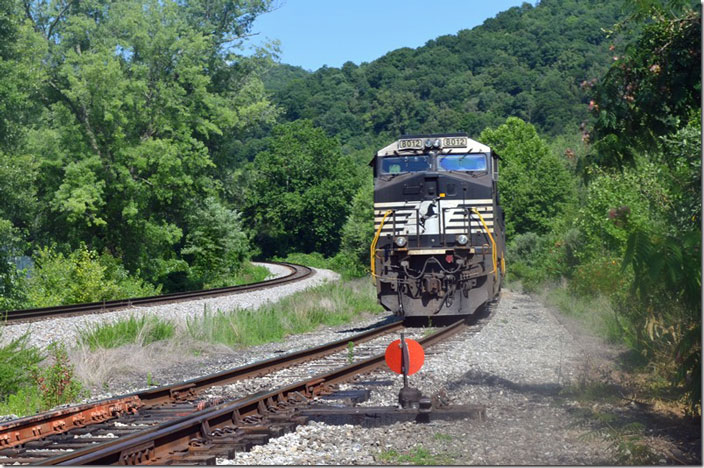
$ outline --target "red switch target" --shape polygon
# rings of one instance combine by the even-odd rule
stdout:
[[[413,339],[405,339],[406,344],[409,356],[409,366],[408,375],[411,375],[417,372],[422,366],[424,362],[424,351],[421,345]],[[402,373],[402,350],[400,345],[401,341],[397,339],[388,346],[385,353],[385,360],[389,368],[393,371],[400,374]]]

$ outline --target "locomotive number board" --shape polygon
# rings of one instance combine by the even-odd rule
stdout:
[[[398,150],[411,149],[423,149],[424,145],[422,139],[405,139],[403,140],[399,140],[398,145]]]
[[[444,137],[439,139],[440,141],[440,147],[445,148],[463,148],[467,146],[468,142],[468,137]],[[398,150],[419,149],[423,149],[425,146],[425,140],[420,138],[415,138],[411,139],[407,139],[399,140],[398,145]],[[429,146],[433,146],[438,139],[426,139],[430,142]]]
[[[448,148],[465,147],[468,145],[468,137],[447,137],[442,139],[442,147]]]

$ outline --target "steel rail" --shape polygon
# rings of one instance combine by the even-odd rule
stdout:
[[[131,393],[87,404],[78,405],[50,412],[18,419],[0,425],[0,449],[10,448],[55,434],[59,434],[95,423],[101,423],[114,418],[121,414],[136,413],[138,409],[151,407],[170,402],[197,398],[197,393],[209,387],[229,384],[236,381],[263,375],[303,362],[345,350],[351,341],[357,345],[403,328],[402,322],[397,321],[349,337],[304,350],[294,352],[171,385],[167,385],[143,391]]]
[[[236,430],[243,418],[256,415],[264,415],[290,405],[294,402],[309,397],[326,393],[333,384],[351,380],[355,376],[369,372],[384,364],[384,353],[313,377],[309,379],[270,391],[265,391],[233,401],[195,412],[191,415],[182,417],[116,440],[41,461],[40,465],[61,465],[162,464],[179,461],[178,456],[187,454],[190,441],[199,440],[206,443],[213,439],[213,430],[229,428]],[[446,339],[464,329],[465,325],[462,320],[418,341],[423,345],[429,346]]]
[[[243,285],[224,287],[202,290],[172,293],[163,295],[105,301],[70,305],[16,310],[4,312],[0,312],[0,318],[8,322],[53,317],[78,313],[107,311],[135,306],[140,306],[173,303],[179,301],[213,297],[256,290],[297,281],[312,275],[312,270],[305,266],[289,263],[261,262],[286,267],[291,271],[285,276]]]

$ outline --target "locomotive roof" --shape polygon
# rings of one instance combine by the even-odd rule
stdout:
[[[467,133],[450,133],[446,134],[431,134],[403,135],[397,140],[378,151],[374,157],[379,157],[397,155],[412,155],[421,152],[425,152],[424,149],[399,149],[399,144],[401,141],[424,140],[438,140],[445,141],[445,139],[451,139],[454,143],[458,141],[466,142],[466,144],[459,145],[454,144],[450,147],[443,146],[433,149],[445,154],[450,153],[488,153],[492,150],[487,146],[468,137]]]

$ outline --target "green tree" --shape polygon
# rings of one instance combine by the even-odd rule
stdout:
[[[630,46],[623,56],[615,56],[616,62],[598,83],[595,89],[593,112],[596,118],[591,137],[594,141],[593,150],[586,162],[603,166],[618,167],[633,163],[637,154],[651,150],[659,145],[659,137],[673,133],[690,119],[691,109],[699,107],[701,91],[701,48],[699,44],[701,33],[701,17],[698,10],[686,9],[684,14],[673,18],[664,15],[661,2],[643,2],[652,6],[646,12],[659,12],[659,20],[645,26],[638,40]]]
[[[40,59],[42,52],[42,44],[36,40],[32,27],[22,21],[20,5],[14,0],[0,0],[0,310],[22,308],[25,299],[23,290],[24,276],[16,267],[16,259],[25,252],[30,233],[39,208],[36,197],[37,162],[23,147],[28,127],[36,122],[35,116],[40,106],[38,95],[43,75]]]
[[[373,183],[372,179],[368,174],[364,181],[355,194],[351,204],[350,211],[342,230],[342,235],[339,255],[346,257],[349,264],[348,268],[352,267],[359,275],[370,272],[370,245],[374,235]]]
[[[257,154],[251,168],[254,173],[248,193],[245,211],[248,226],[252,227],[255,241],[266,257],[277,255],[283,256],[294,251],[308,253],[316,251],[327,255],[335,254],[339,245],[341,231],[349,210],[349,201],[356,186],[350,160],[341,154],[340,145],[337,139],[326,136],[324,131],[305,119],[274,127],[266,150]]]
[[[506,230],[507,236],[529,232],[541,234],[548,232],[555,219],[563,213],[567,204],[575,199],[575,188],[574,181],[567,170],[563,161],[553,154],[545,142],[539,137],[534,126],[516,117],[509,117],[504,124],[495,129],[486,129],[481,133],[480,140],[491,147],[501,158],[499,180],[500,201],[506,214]]]
[[[189,220],[190,229],[186,237],[186,243],[181,252],[184,258],[189,261],[190,269],[190,278],[197,288],[208,288],[224,286],[232,284],[232,279],[248,256],[249,252],[249,245],[247,237],[242,228],[239,212],[225,208],[215,197],[210,197],[204,200],[201,207],[194,212]]]
[[[236,55],[256,16],[268,8],[268,0],[206,1],[108,1],[66,2],[58,0],[47,2],[26,2],[25,12],[46,50],[42,57],[45,71],[41,123],[29,135],[27,149],[39,159],[38,193],[42,204],[51,208],[41,213],[37,241],[48,243],[55,241],[67,251],[77,248],[81,242],[96,250],[108,249],[114,256],[121,258],[128,269],[153,282],[166,282],[170,276],[189,271],[181,252],[191,231],[203,228],[195,221],[200,205],[195,201],[221,197],[221,187],[212,154],[220,155],[224,137],[273,119],[276,114],[258,77],[260,57],[249,59]],[[190,254],[189,260],[204,259]]]

